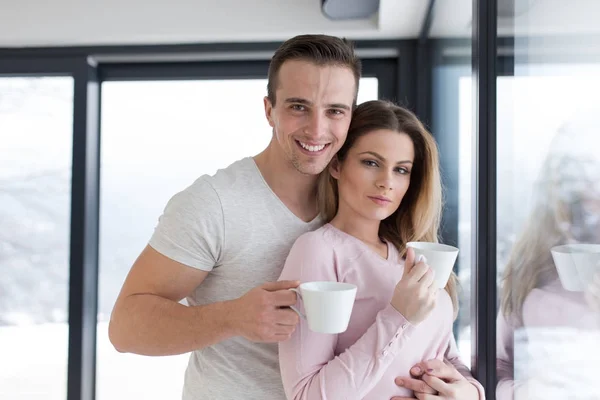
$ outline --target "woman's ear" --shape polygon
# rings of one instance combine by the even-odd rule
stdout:
[[[341,166],[339,160],[336,155],[334,157],[329,165],[329,172],[331,176],[335,179],[339,179],[340,173],[340,168]]]

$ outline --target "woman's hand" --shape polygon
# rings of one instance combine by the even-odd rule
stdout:
[[[409,248],[407,252],[402,279],[397,284],[390,304],[407,319],[411,324],[415,325],[423,321],[435,307],[437,290],[432,286],[434,277],[432,269],[426,264],[426,260],[415,262],[415,254],[413,249]]]
[[[479,400],[480,398],[478,389],[455,369],[454,366],[447,364],[442,361],[437,359],[422,362],[414,366],[410,371],[413,378],[396,378],[396,384],[413,391],[416,398],[420,400]],[[404,397],[393,397],[392,400],[406,400],[411,399]]]

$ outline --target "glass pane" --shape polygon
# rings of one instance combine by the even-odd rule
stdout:
[[[596,96],[600,88],[600,56],[594,19],[600,10],[598,2],[554,3],[536,3],[537,7],[528,7],[527,1],[518,1],[521,17],[517,19],[515,52],[518,56],[513,75],[498,78],[497,164],[497,245],[499,301],[497,320],[497,372],[499,381],[496,391],[498,400],[579,399],[596,399],[600,391],[600,187],[600,110]],[[532,38],[526,35],[544,32],[540,37]],[[549,14],[562,16],[553,21]],[[567,48],[558,44],[569,43]]]
[[[262,99],[266,93],[266,79],[253,80],[130,82],[107,82],[102,85],[102,120],[100,270],[97,358],[97,399],[104,400],[123,398],[170,399],[180,397],[189,355],[156,358],[117,353],[109,342],[107,329],[110,313],[125,277],[135,259],[146,244],[168,199],[203,174],[210,174],[245,156],[257,154],[266,147],[271,137],[271,132],[264,115]],[[378,86],[377,78],[362,78],[360,85],[359,102],[377,98]],[[224,107],[233,100],[244,107]]]
[[[469,67],[469,76],[463,76],[459,78],[458,87],[458,102],[459,106],[458,125],[458,197],[458,240],[460,251],[458,258],[459,272],[459,279],[461,287],[461,311],[458,321],[458,347],[464,362],[468,364],[472,359],[472,306],[474,301],[472,276],[475,272],[473,268],[474,264],[473,255],[473,237],[472,233],[473,217],[472,199],[473,195],[473,178],[472,174],[473,156],[473,94],[471,72]]]
[[[0,267],[0,399],[22,400],[47,399],[62,400],[66,399],[68,344],[69,242],[71,178],[73,98],[73,81],[71,77],[46,77],[42,78],[0,78]]]
[[[445,196],[444,217],[442,227],[442,239],[444,243],[456,246],[460,249],[455,268],[459,282],[459,315],[455,322],[454,332],[462,362],[470,367],[472,358],[472,321],[473,299],[472,277],[473,273],[472,250],[472,216],[471,207],[472,185],[471,176],[473,113],[472,88],[471,23],[456,25],[460,21],[469,21],[472,17],[472,2],[462,2],[459,8],[454,0],[440,0],[435,3],[431,31],[432,38],[442,38],[436,48],[432,73],[432,130],[440,149],[440,157]],[[457,35],[453,40],[446,38]]]

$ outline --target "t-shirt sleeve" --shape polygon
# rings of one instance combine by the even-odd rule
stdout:
[[[185,190],[174,195],[168,202],[148,244],[157,251],[169,258],[185,265],[205,271],[211,271],[220,261],[222,255],[224,243],[224,216],[221,201],[213,186],[204,178],[200,178]]]

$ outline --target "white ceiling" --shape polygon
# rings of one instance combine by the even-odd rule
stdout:
[[[600,33],[600,25],[598,21],[600,14],[600,0],[498,0],[500,10],[513,9],[517,11],[513,18],[506,15],[498,17],[498,32],[500,36],[538,36],[551,35],[556,36],[579,35],[596,35]],[[472,8],[473,0],[437,0],[430,37],[471,37]]]
[[[320,8],[321,0],[75,0],[0,0],[0,47],[92,45],[121,44],[153,44],[283,40],[299,33],[326,33],[358,39],[375,39],[414,38],[418,36],[426,12],[427,0],[380,0],[380,12],[368,20],[332,21],[324,16]],[[498,22],[500,35],[538,35],[599,34],[600,28],[596,18],[600,15],[600,0],[497,0],[514,1],[521,14],[513,18],[501,17]],[[430,37],[471,37],[472,0],[437,0]]]

